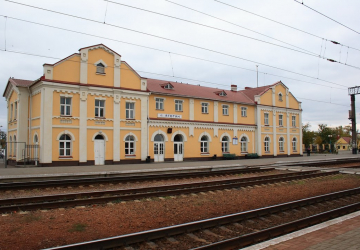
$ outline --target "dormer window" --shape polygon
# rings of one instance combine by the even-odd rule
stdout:
[[[282,93],[280,93],[278,94],[279,100],[279,101],[283,101],[283,97]]]
[[[219,91],[214,93],[218,94],[217,95],[224,97],[227,95],[225,91]]]
[[[96,66],[96,73],[101,74],[105,74],[105,67],[102,63],[98,63]]]
[[[168,84],[164,85],[164,89],[173,89],[174,88],[173,85],[170,84],[170,83],[166,83]]]

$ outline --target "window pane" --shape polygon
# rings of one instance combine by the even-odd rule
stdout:
[[[99,115],[98,108],[95,108],[95,116],[98,117]]]
[[[60,149],[60,156],[64,156],[64,149]]]
[[[64,106],[61,106],[61,115],[62,115],[66,114],[64,112]]]
[[[95,106],[99,106],[99,100],[95,100]]]
[[[60,102],[61,104],[65,104],[65,98],[64,97],[60,97]]]
[[[67,106],[66,109],[66,115],[70,115],[70,106]]]
[[[60,144],[60,148],[64,148],[64,142],[60,142],[59,146]],[[60,137],[60,139],[61,139],[61,138]]]
[[[66,148],[70,148],[70,142],[66,142]]]
[[[103,100],[100,101],[100,106],[103,107],[104,107],[105,101]]]
[[[70,156],[70,149],[66,149],[66,155],[69,156]]]
[[[100,117],[104,117],[104,109],[100,109]]]

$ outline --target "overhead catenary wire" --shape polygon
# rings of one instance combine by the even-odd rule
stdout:
[[[252,12],[246,10],[236,6],[223,2],[218,0],[214,0],[214,1],[228,6],[239,10],[256,16],[267,20],[273,22],[287,27],[298,31],[309,35],[320,39],[325,39],[325,38],[319,36],[314,34],[297,28],[286,24],[272,19],[266,17]],[[360,51],[360,49],[348,46],[348,45],[343,44],[343,45],[348,47],[354,50]],[[330,39],[327,39],[328,40],[329,40],[336,44],[341,44]]]
[[[41,55],[28,53],[15,51],[0,49],[0,51],[1,51],[9,53],[13,53],[25,55],[32,56],[47,58],[52,59],[61,60],[62,58],[53,57],[49,56],[45,56]],[[173,77],[176,78],[193,81],[199,82],[216,85],[227,86],[228,88],[228,84],[222,84],[211,82],[199,80],[188,78],[176,76]],[[328,103],[334,105],[344,106],[348,107],[350,105],[345,105],[336,103],[328,102],[320,100],[308,99],[310,98],[297,97],[297,99],[301,99],[311,101],[317,102]],[[140,72],[144,73],[157,75],[161,76],[172,77],[174,76],[165,74],[150,72],[146,71],[136,70],[136,72]],[[67,61],[75,63],[81,63],[81,62],[73,60],[67,59]],[[133,69],[129,69],[121,67],[120,66],[121,69],[126,70],[133,71]],[[114,68],[116,67],[110,66],[106,66],[110,68]],[[93,65],[93,63],[92,63],[88,63],[86,64]],[[88,83],[91,84],[93,83]]]
[[[337,21],[334,19],[318,11],[306,5],[302,2],[300,2],[296,0],[293,0],[296,2],[306,7],[319,14],[339,24],[344,27],[345,27],[350,30],[358,34],[360,34],[359,32],[347,26],[342,23],[341,23],[338,21]]]
[[[307,77],[312,79],[316,79],[322,81],[341,86],[349,87],[341,84],[336,84],[331,82],[307,75],[289,70],[274,66],[264,63],[262,63],[248,59],[237,56],[223,52],[214,50],[212,49],[205,48],[200,46],[187,43],[159,36],[127,28],[112,24],[107,23],[103,25],[108,25],[108,26],[122,29],[134,32],[141,34],[150,36],[165,40],[184,45],[203,50],[233,58],[265,66],[284,71],[290,73]],[[12,3],[18,4],[29,7],[58,14],[67,16],[100,24],[104,24],[102,22],[92,19],[77,16],[73,15],[52,10],[46,9],[40,7],[29,5],[8,0],[5,0]],[[337,62],[331,59],[326,59],[332,62]],[[357,69],[360,69],[355,66],[350,66]],[[349,66],[351,65],[346,65]]]
[[[83,32],[76,31],[55,26],[35,22],[17,18],[11,17],[8,16],[9,19],[25,22],[46,27],[57,29],[64,31],[90,36],[98,38],[106,39],[107,40],[126,44],[143,48],[166,53],[171,53],[174,55],[180,56],[197,60],[199,60],[212,63],[229,67],[237,68],[249,71],[256,72],[252,69],[250,69],[238,66],[228,64],[197,57],[187,55],[163,50],[142,45],[132,43],[119,40],[101,36],[96,35]],[[318,83],[314,83],[302,80],[292,78],[270,73],[264,72],[259,71],[259,73],[266,74],[287,79],[321,86],[330,88],[330,86]],[[309,78],[315,79],[332,84],[337,85],[344,87],[348,87],[347,86],[318,78],[313,77],[305,75],[303,75]],[[339,88],[337,89],[341,89],[343,88]],[[53,57],[48,57],[51,58]]]
[[[297,46],[289,44],[280,40],[271,37],[263,34],[244,27],[224,20],[207,14],[175,3],[167,0],[164,0],[177,5],[178,5],[182,7],[187,8],[205,15],[210,16],[217,19],[237,26],[256,33],[286,44],[297,48],[298,49],[304,50],[305,51],[301,51],[269,42],[234,32],[223,29],[208,25],[192,21],[186,19],[180,18],[165,14],[145,9],[116,2],[109,0],[103,0],[105,1],[114,4],[146,12],[166,17],[193,24],[223,32],[234,35],[240,36],[249,39],[264,43],[269,44],[273,46],[278,46],[282,48],[287,49],[308,55],[315,56],[320,56],[315,53]]]

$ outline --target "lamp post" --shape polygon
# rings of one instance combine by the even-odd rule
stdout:
[[[329,151],[331,154],[331,141],[332,135],[328,135],[330,143],[330,147]]]

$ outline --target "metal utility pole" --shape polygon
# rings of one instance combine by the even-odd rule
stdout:
[[[349,112],[349,118],[352,122],[352,152],[353,154],[357,154],[357,140],[356,125],[356,121],[355,102],[355,95],[360,94],[360,86],[358,86],[354,87],[348,88],[348,92],[351,97],[351,109]]]
[[[256,65],[257,71],[257,88],[258,86],[258,65]]]

